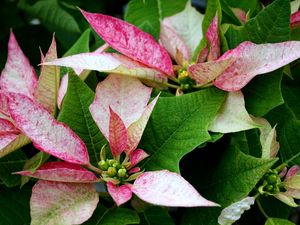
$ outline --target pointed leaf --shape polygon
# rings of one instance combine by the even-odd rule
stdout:
[[[5,150],[3,150],[19,136],[17,134],[9,133],[7,134],[0,134],[0,143],[1,155],[2,157],[7,154],[5,154]]]
[[[61,105],[65,96],[66,92],[67,92],[68,84],[68,74],[65,74],[62,78],[60,84],[58,92],[57,101],[57,105],[59,109],[61,109]]]
[[[224,72],[219,75],[214,83],[216,86],[224,90],[231,91],[235,91],[239,90],[245,86],[250,80],[256,76],[261,74],[270,72],[279,68],[295,60],[300,57],[300,52],[296,50],[300,48],[300,42],[294,41],[290,41],[286,42],[279,43],[273,44],[261,44],[257,45],[253,43],[249,42],[244,42],[234,49],[227,52],[219,59],[233,58],[235,60]]]
[[[21,93],[33,99],[34,90],[37,84],[37,77],[33,68],[27,58],[24,54],[19,46],[13,33],[11,31],[8,46],[8,54],[7,61],[5,67],[1,73],[0,80],[0,89],[7,92]]]
[[[224,209],[222,210],[221,214],[218,218],[218,223],[221,225],[228,225],[232,224],[236,221],[239,220],[244,211],[249,210],[252,204],[253,205],[255,202],[255,198],[253,197],[246,197],[241,200],[230,205]]]
[[[108,76],[104,81],[98,84],[96,91],[96,95],[94,101],[90,107],[90,111],[95,121],[103,134],[108,141],[109,137],[109,105],[114,112],[118,114],[124,123],[126,128],[131,124],[139,119],[143,113],[150,97],[151,91],[152,89],[145,86],[137,79],[133,78],[129,78],[113,74]],[[135,93],[139,93],[138,95]]]
[[[183,53],[183,58],[188,61],[190,61],[190,54],[188,46],[185,43],[183,39],[178,35],[174,29],[163,22],[162,21],[160,28],[160,35],[159,39],[161,43],[166,49],[175,61],[176,59],[176,52],[179,51],[182,55]]]
[[[34,172],[28,171],[23,171],[15,172],[15,174],[18,174],[24,176],[28,176],[44,180],[61,182],[76,183],[91,183],[97,181],[98,178],[91,172],[76,164],[72,164],[67,162],[49,162],[44,164],[40,167]]]
[[[99,199],[98,195],[94,188],[92,184],[64,183],[39,180],[34,186],[32,191],[32,195],[30,200],[31,214],[32,221],[31,222],[32,225],[45,225],[56,224],[65,225],[80,224],[84,222],[89,219],[92,215],[98,203]]]
[[[259,125],[254,122],[251,118],[246,110],[245,105],[244,98],[242,92],[230,92],[227,97],[214,120],[210,126],[209,130],[214,132],[227,133],[236,132],[250,129],[257,128]]]
[[[143,164],[146,168],[146,170],[152,170],[167,169],[171,171],[179,172],[179,162],[183,156],[194,149],[198,146],[212,139],[211,138],[208,132],[208,126],[211,123],[222,104],[225,96],[223,92],[213,88],[212,88],[177,97],[160,97],[152,113],[140,143],[140,148],[144,149],[151,156],[143,161]],[[172,115],[173,120],[170,120],[170,115]]]
[[[130,168],[134,167],[136,165],[144,159],[148,157],[149,156],[144,150],[140,149],[135,149],[137,150],[134,150],[130,156]],[[132,172],[132,170],[129,171]]]
[[[0,149],[0,158],[1,158],[10,153],[30,143],[31,142],[30,139],[23,134],[16,135],[16,137],[14,134],[10,134],[2,140],[2,137],[0,140],[1,144],[3,142],[7,143],[3,145],[5,146],[1,146]]]
[[[279,218],[271,218],[269,217],[266,222],[265,225],[294,225],[296,224],[288,220]]]
[[[208,57],[208,61],[215,60],[219,58],[220,54],[220,43],[218,25],[218,18],[217,13],[216,15],[213,19],[209,27],[208,28],[206,35],[206,38],[210,46],[210,51]]]
[[[5,91],[1,91],[0,89],[0,118],[7,119],[9,118],[9,113],[10,115],[8,108],[8,98],[5,93]]]
[[[45,109],[35,103],[29,98],[23,95],[17,94],[11,94],[10,96],[9,107],[12,117],[16,124],[16,126],[34,142],[35,147],[47,153],[69,162],[79,164],[89,164],[89,158],[86,147],[82,140],[68,127],[65,124],[57,122]]]
[[[58,67],[54,66],[42,66],[41,71],[36,89],[34,90],[34,94],[35,98],[39,104],[40,104],[54,116],[55,116],[56,112],[56,104],[58,92],[60,75],[60,71]],[[45,62],[50,61],[57,58],[56,45],[56,43],[54,37],[45,58],[42,59],[42,62]]]
[[[110,182],[107,183],[107,188],[109,193],[118,206],[119,206],[125,203],[131,199],[132,195],[131,185],[127,184],[119,186],[117,186]]]
[[[133,185],[132,189],[133,193],[137,195],[141,199],[152,204],[156,205],[178,207],[184,207],[207,206],[218,206],[217,204],[209,201],[205,199],[194,189],[192,185],[187,182],[184,178],[177,174],[166,170],[160,170],[162,171],[148,172],[144,173],[136,179]]]
[[[163,21],[164,24],[169,26],[174,29],[177,33],[183,40],[188,47],[189,48],[190,56],[194,56],[193,55],[203,36],[202,34],[202,30],[201,26],[204,15],[200,14],[196,9],[191,6],[191,2],[189,1],[188,1],[184,10],[172,16],[168,17],[166,17]]]
[[[295,202],[292,196],[290,195],[288,194],[290,193],[284,192],[280,192],[276,194],[275,193],[274,197],[286,204],[291,207],[298,207],[299,205],[295,203]]]
[[[77,75],[70,73],[68,82],[69,84],[67,92],[59,115],[58,120],[68,125],[85,143],[87,147],[89,152],[90,162],[95,165],[100,161],[99,155],[101,148],[106,142],[106,141],[93,119],[89,111],[89,107],[93,101],[95,94]]]
[[[149,66],[159,70],[169,75],[173,75],[172,62],[165,49],[156,43],[155,39],[150,35],[142,31],[136,27],[126,22],[116,18],[109,16],[101,14],[91,13],[86,12],[82,10],[82,13],[92,27],[100,37],[104,40],[112,47],[118,51],[131,58]]]
[[[151,114],[154,107],[159,97],[159,94],[145,109],[145,110],[139,119],[133,123],[129,126],[127,131],[128,133],[128,140],[127,144],[126,153],[129,154],[134,150],[135,150],[139,143],[141,139],[143,133]]]
[[[214,80],[215,79],[227,69],[234,61],[232,58],[227,58],[227,59],[202,63],[192,64],[194,65],[189,66],[188,70],[190,77],[196,81],[197,85],[203,85],[208,83]],[[198,60],[202,61],[202,59],[198,58]]]
[[[112,155],[117,159],[126,148],[127,144],[127,131],[125,126],[121,118],[109,107],[110,116],[109,127],[109,142]]]

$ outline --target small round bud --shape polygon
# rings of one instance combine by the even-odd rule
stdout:
[[[111,165],[117,169],[121,169],[121,166],[119,162],[116,162]]]
[[[106,171],[108,169],[109,165],[105,160],[102,160],[98,162],[98,165],[101,170]]]
[[[272,192],[273,190],[273,185],[267,185],[265,188],[266,191],[268,192]]]
[[[115,161],[117,160],[111,159],[109,160],[108,161],[109,165],[111,166],[118,161]]]
[[[267,182],[268,180],[268,184],[276,184],[278,179],[277,180],[278,176],[274,174],[273,174],[269,176],[268,175]]]
[[[117,173],[117,171],[115,167],[109,167],[107,171],[107,175],[111,177],[114,177]]]
[[[127,173],[126,169],[122,168],[118,170],[118,177],[121,178],[126,178],[127,174]]]

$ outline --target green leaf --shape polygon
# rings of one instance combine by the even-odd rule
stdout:
[[[265,224],[266,225],[295,225],[294,223],[290,221],[285,219],[275,218],[268,218]]]
[[[3,186],[0,186],[0,202],[1,208],[0,215],[1,221],[0,223],[4,225],[11,225],[22,224],[22,225],[26,224],[30,224],[30,214],[29,203],[31,192],[31,186],[27,186],[21,189],[17,188],[11,188],[9,189]]]
[[[300,131],[299,133],[300,127],[300,120],[289,120],[282,126],[279,132],[279,137],[278,137],[280,144],[280,150],[279,152],[283,161],[284,162],[293,158],[292,163],[291,165],[296,164],[300,166],[300,151],[299,153],[300,145]]]
[[[20,180],[20,175],[13,175],[12,173],[14,172],[21,171],[25,162],[27,158],[25,154],[20,150],[12,153],[3,158],[0,159],[0,180],[8,187],[12,187],[17,186],[20,184],[21,178]]]
[[[174,223],[172,220],[172,219],[168,213],[168,211],[166,208],[158,207],[152,207],[142,212],[144,213],[140,213],[141,219],[141,225],[174,225]]]
[[[227,149],[227,150],[219,163],[217,167],[209,177],[203,190],[210,199],[214,200],[220,204],[225,207],[247,196],[261,178],[268,170],[278,159],[269,160],[265,160],[246,155],[234,147]]]
[[[89,52],[90,50],[89,46],[90,38],[91,28],[88,28],[88,29],[84,31],[78,39],[72,46],[64,55],[64,57],[76,54],[85,52]]]
[[[263,116],[276,107],[284,103],[284,100],[282,96],[281,89],[281,82],[283,73],[281,68],[273,72],[263,75],[261,75],[252,80],[243,90],[245,98],[245,102],[247,111],[251,114],[255,116],[259,117]]]
[[[220,214],[222,209],[220,208],[190,208],[186,210],[185,210],[180,224],[183,225],[219,225],[217,219]]]
[[[132,24],[133,24],[152,35],[158,40],[160,29],[160,22],[164,17],[173,15],[183,10],[187,1],[187,0],[166,1],[160,0],[133,0],[128,3],[127,9],[125,13],[125,20]]]
[[[138,215],[135,211],[125,208],[106,209],[104,206],[100,204],[95,211],[92,217],[89,221],[85,222],[84,225],[124,225],[135,224],[139,224],[140,221]]]
[[[101,133],[99,129],[95,123],[89,111],[89,107],[92,102],[94,98],[94,92],[90,90],[90,88],[77,76],[71,73],[69,75],[68,87],[66,95],[63,102],[61,111],[58,117],[58,120],[67,124],[85,143],[88,149],[91,163],[96,164],[100,160],[99,156],[101,147],[105,143],[105,139]]]
[[[153,111],[150,119],[148,123],[141,141],[140,146],[151,156],[144,160],[144,165],[147,170],[152,170],[167,169],[171,171],[179,172],[179,161],[183,156],[198,146],[210,140],[211,138],[208,132],[208,127],[214,118],[218,110],[221,106],[225,98],[225,93],[214,88],[210,88],[189,94],[184,95],[180,97],[167,97],[159,99]]]
[[[21,0],[18,5],[18,7],[35,17],[41,20],[46,27],[51,27],[55,31],[57,27],[58,28],[67,32],[76,33],[80,33],[80,29],[75,19],[66,11],[60,5],[58,0],[40,0],[31,5],[26,1],[28,0]]]
[[[285,41],[289,40],[290,34],[290,29],[289,25],[290,21],[290,0],[276,0],[271,4],[269,5],[263,10],[254,18],[249,20],[244,26],[240,27],[230,26],[226,34],[230,48],[234,48],[240,43],[244,41],[251,41],[258,44],[261,43],[273,43]]]

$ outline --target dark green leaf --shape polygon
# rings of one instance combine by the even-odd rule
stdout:
[[[183,215],[183,216],[182,220],[180,224],[183,225],[219,225],[217,219],[220,214],[222,209],[220,208],[189,208],[191,209],[187,209]]]
[[[91,28],[88,29],[82,33],[82,34],[79,38],[72,46],[64,55],[64,56],[68,56],[85,52],[89,52],[90,51],[89,44],[90,38]]]
[[[144,213],[140,213],[141,221],[140,225],[174,225],[174,223],[171,218],[169,214],[168,215],[168,211],[166,208],[158,207],[152,207],[142,212]]]
[[[8,187],[12,187],[20,185],[21,180],[21,176],[19,175],[13,175],[12,173],[14,172],[21,171],[27,159],[26,155],[20,150],[17,150],[6,156],[0,159],[0,180]]]
[[[129,2],[125,15],[125,20],[137,26],[146,32],[150,33],[152,35],[158,40],[160,29],[160,21],[165,17],[170,16],[179,12],[183,10],[185,6],[187,0],[168,1],[156,0],[133,0]]]
[[[108,209],[101,205],[98,205],[98,206],[92,217],[89,221],[85,222],[84,225],[124,225],[135,224],[139,224],[139,219],[138,214],[134,211],[126,208],[122,208]]]
[[[21,0],[18,6],[23,10],[37,18],[41,20],[46,27],[58,28],[65,31],[75,33],[79,33],[80,29],[75,19],[66,11],[61,7],[58,1],[59,0],[40,0],[35,3],[31,5],[26,1],[28,0]]]
[[[265,224],[266,225],[295,225],[294,223],[285,219],[275,218],[268,218]]]
[[[265,115],[271,110],[276,107],[284,103],[281,91],[282,69],[263,75],[257,77],[250,82],[243,90],[245,97],[245,103],[247,111],[252,115],[260,117]]]
[[[79,136],[85,143],[89,151],[90,159],[91,163],[96,163],[100,160],[99,157],[99,153],[102,146],[105,142],[105,140],[103,136],[100,132],[91,115],[89,111],[89,107],[92,102],[94,98],[94,92],[82,81],[81,81],[79,77],[70,73],[67,92],[63,102],[61,111],[58,117],[58,120],[67,124],[72,130],[76,132]]]
[[[27,186],[21,189],[17,188],[13,188],[9,189],[3,186],[0,186],[0,203],[1,207],[0,214],[1,221],[0,219],[0,224],[7,225],[18,225],[16,224],[25,225],[29,225],[30,223],[30,218],[29,203],[31,192],[31,186]]]
[[[240,43],[244,41],[251,41],[255,43],[272,43],[285,41],[289,39],[290,35],[290,29],[289,25],[290,21],[290,0],[276,0],[271,4],[269,5],[263,10],[254,18],[250,19],[244,26],[240,27],[230,26],[226,34],[227,38],[230,48],[234,48]]]
[[[224,101],[225,93],[214,88],[208,89],[184,95],[180,97],[172,97],[160,98],[154,110],[148,123],[141,141],[141,147],[151,155],[143,162],[147,170],[167,169],[171,171],[179,172],[179,161],[183,156],[198,146],[211,139],[207,128],[214,118],[218,110]]]

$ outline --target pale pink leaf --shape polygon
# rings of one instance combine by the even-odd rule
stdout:
[[[11,31],[8,46],[8,54],[7,61],[5,67],[2,72],[0,78],[0,89],[6,92],[20,93],[25,95],[33,99],[34,90],[37,84],[37,77],[35,72],[33,68],[27,58],[22,51],[15,38],[14,34]]]
[[[18,149],[31,142],[30,139],[23,134],[15,135],[17,134],[9,134],[8,136],[4,135],[2,138],[0,135],[0,158],[1,158]]]
[[[138,196],[141,199],[152,204],[157,205],[175,207],[188,207],[211,206],[218,206],[218,204],[209,201],[204,198],[195,190],[193,186],[186,181],[183,177],[176,173],[170,172],[166,170],[162,170],[160,171],[150,172],[146,172],[139,176],[135,181],[132,187],[132,192]]]
[[[244,97],[241,91],[236,92],[230,92],[227,97],[225,101],[219,110],[216,116],[211,124],[210,123],[209,129],[210,131],[222,133],[230,133],[242,131],[260,127],[260,125],[255,122],[250,116],[247,111],[245,105]]]
[[[163,23],[171,28],[176,31],[177,35],[181,37],[184,43],[188,46],[190,55],[192,57],[203,36],[202,31],[202,23],[204,16],[204,15],[199,13],[196,9],[192,7],[191,2],[192,1],[187,1],[187,2],[186,6],[184,10],[172,16],[164,18]]]
[[[209,27],[208,28],[206,35],[206,38],[210,46],[210,50],[208,56],[208,61],[210,61],[218,59],[220,55],[220,43],[218,25],[218,18],[217,13],[216,15],[213,19]]]
[[[230,225],[241,218],[241,216],[245,211],[250,209],[251,205],[253,205],[255,202],[255,198],[253,197],[246,197],[239,201],[234,203],[223,209],[219,217],[218,218],[218,223],[221,225]]]
[[[113,48],[127,56],[144,64],[159,70],[171,76],[173,73],[172,62],[166,50],[156,42],[154,38],[150,35],[142,31],[133,25],[119,19],[106,15],[93,13],[89,13],[81,10],[82,13],[92,27],[100,37],[104,40]]]
[[[145,86],[141,83],[138,79],[121,76],[122,75],[111,74],[102,82],[98,84],[94,101],[90,107],[90,111],[95,121],[103,134],[108,141],[109,137],[109,105],[115,113],[117,113],[124,123],[126,128],[141,117],[147,105],[152,89]]]
[[[294,176],[299,173],[300,169],[298,165],[295,165],[291,167],[288,171],[286,175],[285,179],[290,179]]]
[[[243,10],[239,8],[230,8],[233,13],[240,22],[241,24],[245,24],[243,23],[247,22],[247,13]]]
[[[32,194],[30,202],[31,225],[66,225],[81,224],[89,219],[92,215],[97,206],[99,199],[98,194],[92,184],[67,183],[39,180],[32,189]]]
[[[127,130],[121,118],[109,107],[110,114],[109,129],[109,142],[112,155],[116,158],[118,158],[125,149],[127,145]]]
[[[277,136],[276,131],[276,126],[273,128],[267,120],[263,118],[258,118],[252,117],[252,120],[261,126],[257,127],[259,128],[260,134],[260,141],[262,148],[262,154],[261,158],[267,159],[271,159],[275,158],[278,152],[280,147],[279,143],[276,139]]]
[[[89,158],[85,144],[71,129],[64,124],[57,121],[53,118],[49,112],[34,102],[29,98],[23,95],[17,94],[10,94],[9,107],[13,119],[16,125],[24,134],[30,138],[38,149],[66,161],[77,164],[82,164],[86,165],[89,164]]]
[[[188,67],[188,70],[190,77],[196,81],[197,85],[203,85],[208,83],[212,81],[218,77],[221,74],[233,63],[233,59],[231,58],[227,58],[227,59],[202,63],[200,63],[194,64]]]
[[[176,31],[162,22],[160,28],[160,35],[159,39],[161,43],[166,49],[175,61],[177,57],[176,56],[177,50],[181,52],[185,60],[188,61],[190,60],[190,55],[188,46],[187,46],[181,38],[176,32]]]
[[[39,179],[51,181],[63,182],[76,183],[90,183],[95,182],[99,179],[95,176],[95,174],[91,172],[76,164],[72,164],[67,162],[49,162],[44,164],[40,167],[33,173],[30,171],[25,171],[27,170],[16,172],[15,174],[32,177]]]
[[[143,113],[139,119],[131,124],[128,128],[128,140],[127,144],[126,153],[129,154],[134,150],[135,150],[139,143],[142,136],[144,130],[146,126],[154,107],[159,97],[159,94],[145,109]]]
[[[275,193],[274,197],[286,204],[292,207],[298,207],[299,205],[295,203],[295,202],[292,196],[288,194],[290,193],[286,192],[280,192],[276,194]]]
[[[5,147],[6,147],[17,138],[18,135],[16,134],[9,133],[7,134],[0,134],[0,158],[2,157],[3,153],[3,149],[5,149]]]
[[[300,11],[298,11],[294,13],[290,16],[290,25],[291,29],[294,29],[299,27],[300,25]]]
[[[68,74],[65,74],[62,78],[60,84],[59,91],[58,89],[57,105],[60,110],[61,106],[61,105],[63,101],[65,95],[67,91],[68,83]]]
[[[41,66],[41,71],[36,89],[35,88],[34,94],[36,101],[53,115],[57,114],[56,113],[56,104],[58,92],[60,76],[60,71],[58,67],[56,66],[43,66],[45,65]],[[47,53],[45,57],[42,57],[42,62],[45,62],[53,60],[57,58],[57,55],[55,38],[53,36],[52,42]]]
[[[114,184],[110,182],[108,182],[107,185],[107,189],[110,195],[118,206],[119,206],[125,203],[130,200],[132,196],[131,185],[127,184],[121,185],[122,186],[117,186]]]
[[[83,53],[62,58],[42,63],[42,65],[52,65],[70,67],[78,74],[85,70],[96,70],[102,72],[122,74],[128,76],[140,78],[158,82],[163,83],[167,81],[167,77],[159,71],[149,68],[144,65],[125,56],[114,53],[104,53],[95,52],[91,53]]]
[[[196,63],[202,63],[206,61],[208,54],[208,47],[206,44],[205,46],[199,53],[197,57]]]
[[[234,49],[228,51],[217,60],[222,60],[230,58],[234,58],[234,61],[224,72],[220,73],[214,83],[217,87],[223,90],[230,91],[235,91],[239,90],[245,86],[251,79],[258,75],[270,72],[275,70],[299,58],[300,56],[300,41],[289,41],[285,42],[272,44],[256,44],[249,42],[244,42],[242,43]]]
[[[144,150],[140,149],[137,149],[133,151],[130,155],[130,168],[134,167],[136,165],[144,159],[148,157],[149,156]]]
[[[10,115],[8,108],[8,98],[4,91],[1,91],[0,89],[0,118],[6,119],[10,117],[9,115]]]

